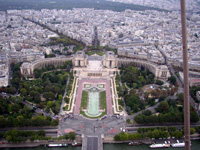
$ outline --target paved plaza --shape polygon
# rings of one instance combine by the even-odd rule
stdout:
[[[116,117],[108,117],[102,120],[97,121],[97,120],[92,119],[88,119],[78,115],[77,115],[72,119],[70,119],[70,118],[60,122],[58,134],[60,135],[64,135],[67,132],[72,130],[76,132],[76,134],[80,135],[84,134],[85,135],[99,135],[103,134],[106,136],[113,136],[121,131],[122,128],[125,128],[125,119],[116,119]]]
[[[83,91],[84,84],[87,84],[85,83],[94,85],[101,84],[105,84],[106,94],[107,111],[107,115],[111,115],[113,114],[112,107],[111,93],[110,89],[111,89],[110,85],[110,81],[109,80],[97,79],[81,79],[80,81],[79,79],[78,90],[76,99],[75,108],[74,115],[78,115],[80,114],[81,106],[82,91]]]
[[[63,135],[70,131],[73,131],[82,138],[83,145],[83,149],[97,149],[101,150],[102,148],[103,138],[105,137],[113,139],[114,136],[120,132],[125,129],[126,117],[123,113],[116,111],[116,106],[118,106],[116,103],[117,95],[115,91],[116,88],[114,82],[116,74],[119,70],[117,69],[115,56],[113,52],[107,52],[105,56],[87,56],[82,52],[78,52],[74,57],[73,61],[74,67],[73,71],[77,73],[75,73],[76,82],[74,82],[74,91],[72,94],[73,101],[72,106],[70,112],[65,113],[74,113],[73,117],[67,117],[70,115],[64,115],[59,124],[58,136]],[[98,119],[90,119],[83,116],[81,111],[84,111],[87,116],[93,117],[100,116],[104,111],[104,109],[100,109],[100,92],[106,91],[106,92],[106,115]],[[81,106],[82,94],[83,90],[88,92],[88,96],[87,109],[82,110]],[[120,117],[115,114],[121,115]],[[105,100],[105,96],[102,100]],[[105,104],[102,104],[103,108]],[[84,100],[84,105],[86,103]]]

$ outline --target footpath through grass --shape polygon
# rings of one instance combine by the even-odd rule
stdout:
[[[83,90],[82,93],[81,106],[82,107],[80,108],[87,109],[88,96],[88,92]]]

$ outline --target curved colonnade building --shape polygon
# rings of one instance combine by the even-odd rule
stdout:
[[[168,79],[169,76],[170,78],[170,73],[167,66],[165,65],[159,65],[155,63],[142,60],[133,59],[127,58],[119,58],[111,51],[107,51],[105,55],[101,56],[96,55],[90,56],[86,55],[83,51],[79,51],[72,57],[61,57],[49,58],[37,60],[31,63],[26,63],[28,62],[23,63],[20,68],[21,74],[24,76],[33,76],[34,70],[36,68],[40,69],[46,66],[51,65],[58,66],[62,65],[67,61],[72,61],[74,67],[82,69],[87,67],[87,76],[90,77],[99,77],[103,76],[103,71],[102,73],[100,69],[98,74],[92,73],[95,71],[91,70],[90,71],[90,66],[94,64],[96,59],[98,62],[96,61],[97,64],[99,61],[103,67],[108,69],[110,72],[115,71],[123,64],[123,65],[127,65],[131,64],[136,67],[141,68],[142,66],[150,71],[154,74],[156,78],[163,79]],[[89,62],[94,62],[92,63]]]
[[[56,66],[54,67],[64,65],[65,62],[67,61],[71,61],[72,59],[72,57],[55,57],[53,58],[39,59],[30,63],[31,62],[25,62],[21,65],[20,70],[21,74],[24,76],[33,76],[34,74],[34,69],[40,69],[50,65]]]
[[[144,67],[144,68],[149,70],[150,71],[154,74],[156,78],[163,79],[168,79],[169,76],[170,78],[170,73],[168,67],[165,65],[159,65],[155,63],[147,61],[134,59],[126,58],[118,58],[118,66],[121,66],[123,63],[123,65],[127,65],[131,64],[136,67],[139,68]]]

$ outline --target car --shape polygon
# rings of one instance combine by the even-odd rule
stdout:
[[[69,118],[65,118],[63,120],[65,121]]]
[[[70,115],[70,118],[73,119],[74,117],[74,115]]]
[[[48,142],[53,142],[53,140],[49,140]]]
[[[102,116],[102,120],[108,117],[107,116],[106,114],[103,118]]]
[[[70,118],[70,115],[66,114],[68,115],[64,115],[67,117],[64,118]]]
[[[119,115],[112,115],[112,117],[119,118]]]

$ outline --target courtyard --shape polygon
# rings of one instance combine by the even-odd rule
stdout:
[[[118,94],[116,90],[116,86],[115,79],[117,72],[119,72],[116,61],[116,57],[113,52],[106,52],[106,55],[100,56],[96,54],[89,56],[82,52],[78,52],[74,55],[73,62],[73,74],[74,80],[69,94],[67,98],[69,98],[68,109],[64,113],[68,114],[72,114],[72,113],[76,116],[81,116],[85,118],[92,119],[97,119],[102,118],[108,116],[124,114],[123,110],[119,110],[118,99]]]

